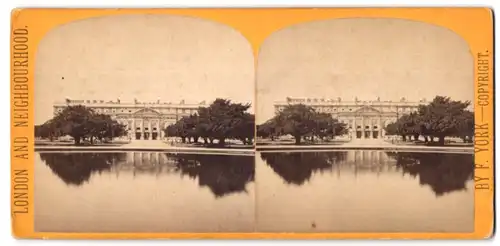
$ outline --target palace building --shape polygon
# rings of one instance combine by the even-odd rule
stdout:
[[[310,106],[314,108],[316,112],[328,113],[341,122],[347,124],[349,137],[353,139],[376,139],[385,137],[384,127],[390,123],[395,121],[401,116],[418,110],[419,105],[427,104],[425,99],[416,102],[408,101],[403,97],[398,101],[382,101],[379,99],[371,101],[363,101],[356,99],[353,101],[344,101],[340,98],[334,99],[291,98],[286,98],[286,101],[276,102],[274,106],[276,111],[281,111],[285,106],[293,104],[302,104]]]
[[[174,123],[182,117],[191,115],[196,112],[198,108],[205,105],[205,101],[197,104],[186,104],[183,99],[180,103],[161,102],[158,100],[155,102],[141,102],[137,100],[133,102],[121,102],[119,99],[115,101],[93,100],[75,100],[67,99],[63,102],[57,102],[53,104],[54,115],[62,111],[65,107],[70,106],[82,105],[92,109],[98,113],[107,114],[120,123],[126,125],[130,139],[141,140],[158,140],[164,138],[164,129],[169,125]]]

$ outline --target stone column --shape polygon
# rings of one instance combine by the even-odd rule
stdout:
[[[385,129],[384,128],[385,126],[384,119],[381,123],[381,136],[382,138],[385,137]]]
[[[352,122],[351,127],[352,127],[351,132],[351,139],[355,139],[356,137],[356,117],[351,117]]]
[[[141,119],[140,128],[141,128],[140,130],[141,134],[141,138],[139,139],[144,140],[144,119]],[[141,157],[142,159],[142,154]]]
[[[371,139],[373,138],[373,121],[372,117],[368,117],[369,121],[368,138]]]
[[[373,133],[375,129],[374,128],[375,124],[373,123],[373,119],[372,117],[370,124],[371,122],[371,126],[370,133],[372,140],[374,137],[374,133]]]
[[[135,118],[133,118],[132,121],[132,139],[134,139],[135,141],[136,129]]]
[[[162,140],[164,136],[164,123],[162,119],[160,119],[159,122],[159,130],[161,138]]]
[[[161,123],[162,129],[165,129],[166,129],[167,123],[166,121],[162,121]],[[163,136],[162,135],[163,138],[168,137],[164,131],[162,130],[162,134]]]
[[[382,120],[381,122],[381,117],[379,117],[377,122],[378,126],[378,129],[377,129],[379,133],[378,132],[379,137],[378,135],[379,138],[383,138],[382,134],[383,128],[382,123],[381,125]]]
[[[152,127],[153,123],[152,125],[152,120],[149,120],[149,125],[148,123],[149,127],[148,126],[149,134],[149,140],[153,139],[152,138]]]
[[[361,119],[362,122],[361,127],[361,133],[362,131],[361,138],[364,139],[365,137],[365,119],[363,116]]]
[[[163,137],[163,132],[162,128],[163,129],[162,125],[162,121],[160,118],[158,121],[158,125],[159,139],[161,140]]]
[[[158,140],[160,136],[159,136],[158,132],[159,126],[158,119],[156,119],[155,118],[154,125],[156,128],[156,130],[153,129],[154,133],[157,133],[157,140]]]
[[[351,139],[355,139],[356,137],[356,130],[357,132],[356,125],[356,117],[353,117],[352,120],[351,138]]]
[[[158,119],[157,122],[157,128],[158,134],[157,139],[160,140],[162,139],[162,132],[161,123],[161,119]]]
[[[127,126],[126,131],[127,129],[127,135],[128,139],[126,140],[131,139],[132,127],[132,122],[131,120],[127,120]]]

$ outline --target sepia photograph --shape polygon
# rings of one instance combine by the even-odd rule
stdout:
[[[260,231],[277,232],[472,232],[474,228],[474,149],[473,145],[474,133],[474,60],[467,43],[457,34],[446,28],[422,22],[391,18],[349,18],[297,24],[277,31],[266,39],[260,49],[256,77],[256,128],[257,226]]]
[[[34,223],[36,232],[250,232],[254,230],[255,209],[254,204],[254,144],[255,128],[254,101],[255,81],[254,58],[250,44],[239,32],[228,26],[200,18],[165,15],[138,14],[90,18],[71,22],[52,29],[45,35],[38,48],[35,65],[35,199]]]
[[[12,235],[17,239],[231,239],[485,239],[494,236],[494,53],[493,10],[487,7],[303,8],[172,8],[19,8],[11,10],[10,53],[11,64],[10,101],[10,208]]]

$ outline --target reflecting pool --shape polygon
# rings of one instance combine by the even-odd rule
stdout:
[[[36,152],[35,171],[35,231],[52,232],[237,232],[254,231],[254,196],[254,156],[183,154],[152,152],[119,152],[115,153],[71,152],[54,153]]]
[[[330,152],[294,152],[260,153],[256,155],[257,199],[257,230],[272,232],[466,232],[473,231],[474,213],[473,168],[473,154],[459,154],[392,152],[361,150]]]

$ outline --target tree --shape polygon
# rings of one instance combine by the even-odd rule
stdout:
[[[243,120],[245,113],[250,107],[250,105],[245,105],[237,103],[233,103],[229,100],[225,99],[217,99],[208,107],[210,130],[210,135],[214,138],[219,140],[219,145],[224,145],[227,138],[232,137],[230,134],[233,129],[239,122]]]
[[[471,141],[474,134],[474,114],[466,109],[470,104],[470,102],[454,101],[447,97],[436,96],[430,104],[420,106],[417,112],[413,112],[402,116],[394,123],[389,124],[385,129],[387,135],[400,135],[405,142],[408,136],[413,136],[414,140],[418,140],[418,136],[424,136],[426,142],[428,142],[428,137],[432,143],[435,136],[439,138],[439,145],[444,145],[444,138],[450,136],[459,136],[466,142],[467,137]]]
[[[128,133],[128,131],[126,125],[120,123],[115,120],[113,120],[107,125],[110,125],[110,127],[105,133],[103,137],[106,138],[110,138],[126,136]]]
[[[188,117],[185,116],[180,119],[174,124],[172,126],[171,132],[172,130],[174,132],[173,136],[180,137],[182,141],[182,143],[186,143],[186,139],[188,136],[189,127],[190,123],[189,117]]]
[[[397,122],[393,122],[388,124],[387,125],[384,130],[385,130],[385,135],[390,136],[399,135],[398,126]]]
[[[295,138],[295,144],[300,144],[302,138],[308,136],[314,142],[314,135],[321,139],[328,138],[333,138],[336,136],[347,134],[347,125],[333,118],[331,114],[316,112],[312,107],[301,104],[297,104],[295,105],[288,105],[281,111],[277,113],[274,117],[257,127],[257,136],[265,138],[271,138],[272,141],[277,136],[289,134]]]
[[[438,137],[439,141],[439,145],[444,145],[444,138],[448,136],[452,136],[457,134],[457,129],[460,129],[463,122],[466,109],[470,104],[469,100],[464,102],[460,101],[453,101],[448,97],[436,96],[432,102],[428,106],[421,106],[418,113],[425,125],[428,134],[432,137]]]
[[[108,115],[100,114],[96,113],[91,109],[81,105],[69,106],[59,113],[52,119],[41,125],[35,127],[35,136],[40,137],[47,137],[52,140],[55,137],[66,135],[73,137],[76,145],[79,145],[84,138],[89,138],[92,145],[96,138],[101,140],[104,138],[110,138],[122,136],[127,134],[126,126],[117,122]]]
[[[88,135],[86,136],[90,139],[90,143],[93,144],[94,142],[94,138],[101,140],[106,136],[106,132],[110,130],[111,126],[110,124],[111,122],[111,118],[107,115],[99,114],[95,114],[90,118],[88,123],[89,131]]]
[[[457,133],[456,135],[460,137],[464,142],[465,143],[472,143],[474,134],[474,113],[468,110],[465,110],[457,119],[457,127],[456,131]]]
[[[52,119],[51,119],[40,125],[36,125],[35,128],[35,137],[44,138],[48,138],[51,142],[56,137],[58,137],[62,135],[61,129],[57,126],[56,122]]]
[[[257,126],[257,136],[264,138],[270,138],[273,142],[275,137],[277,137],[281,135],[281,130],[278,124],[279,120],[278,121],[277,117],[274,117],[262,124]]]
[[[94,111],[91,109],[81,105],[75,106],[69,106],[63,109],[60,113],[55,116],[54,120],[54,124],[61,130],[64,135],[70,135],[74,140],[76,145],[79,145],[82,138],[89,135],[92,129],[89,124],[89,120],[90,121],[94,115]]]
[[[164,130],[166,136],[171,137],[179,137],[178,133],[177,132],[177,128],[176,124],[170,124],[172,125],[168,125]]]
[[[210,144],[214,143],[213,142],[213,138],[211,134],[212,127],[213,125],[211,120],[210,113],[209,109],[206,107],[199,107],[198,112],[198,123],[196,126],[196,130],[199,135],[199,136],[203,138],[205,144],[208,144],[209,142],[208,140],[210,139]]]
[[[283,110],[278,113],[277,119],[281,119],[279,123],[283,130],[283,134],[289,134],[293,136],[297,145],[301,143],[301,138],[305,135],[313,132],[316,126],[315,120],[317,119],[315,112],[313,108],[302,104],[295,105],[290,105],[286,106]]]
[[[411,140],[411,136],[414,136],[414,139],[417,140],[420,133],[419,122],[418,116],[415,114],[406,114],[402,116],[396,121],[396,130],[398,134],[402,136],[404,142],[405,141],[406,141],[408,136],[408,140]]]
[[[343,123],[341,123],[336,119],[335,119],[330,115],[332,114],[324,113],[316,113],[316,117],[315,122],[316,122],[316,126],[314,130],[313,136],[318,136],[322,141],[325,137],[329,137],[334,138],[335,136],[347,134],[347,125]]]
[[[415,139],[412,140],[416,141],[418,140],[420,135],[422,134],[421,129],[422,120],[418,113],[413,112],[411,113],[410,113],[406,119],[406,123],[405,128],[407,133]]]
[[[233,129],[230,135],[240,140],[245,144],[252,144],[255,134],[255,115],[251,114],[245,112],[242,117],[238,118],[235,119],[234,125],[232,129]]]
[[[224,145],[226,139],[237,139],[243,142],[243,144],[252,144],[255,133],[255,115],[246,112],[250,107],[249,103],[245,105],[238,103],[234,103],[229,100],[223,99],[217,99],[208,107],[200,107],[197,113],[192,115],[183,117],[174,124],[164,129],[165,133],[169,136],[173,136],[180,137],[184,143],[187,141],[191,142],[191,138],[196,144],[201,136],[204,140],[204,144],[213,144],[214,139],[217,139],[219,145]]]

